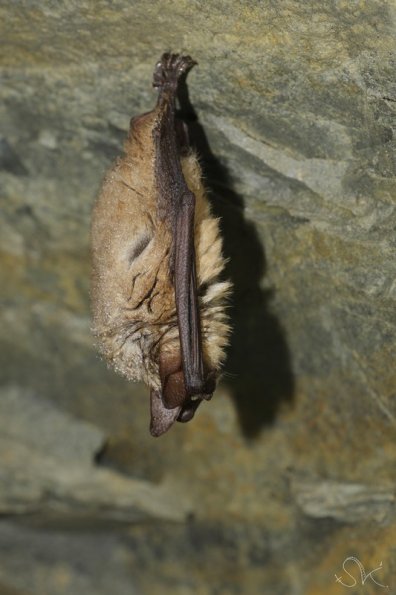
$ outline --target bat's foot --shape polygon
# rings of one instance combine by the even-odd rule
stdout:
[[[197,63],[189,56],[185,56],[177,54],[164,53],[159,61],[156,65],[153,76],[153,86],[157,88],[162,88],[166,87],[176,89],[180,77],[191,69]]]

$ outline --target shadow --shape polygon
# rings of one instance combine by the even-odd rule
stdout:
[[[270,310],[270,304],[273,294],[273,290],[263,289],[259,286],[267,270],[264,249],[254,224],[244,218],[244,199],[232,190],[232,184],[227,170],[212,153],[207,138],[189,98],[185,77],[180,85],[178,94],[179,106],[178,115],[187,125],[191,145],[197,150],[211,196],[212,212],[221,219],[221,227],[223,238],[223,251],[228,261],[224,276],[231,280],[234,286],[229,313],[233,330],[222,381],[228,385],[235,403],[242,432],[246,439],[255,439],[264,427],[272,424],[282,403],[293,403],[294,382],[289,351],[282,328],[277,318]]]

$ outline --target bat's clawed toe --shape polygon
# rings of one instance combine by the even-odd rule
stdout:
[[[157,88],[168,87],[176,88],[179,79],[182,75],[190,70],[193,66],[197,64],[190,56],[168,53],[164,53],[159,61],[156,65],[153,75],[153,86]]]

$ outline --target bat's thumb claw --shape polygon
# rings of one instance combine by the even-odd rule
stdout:
[[[177,421],[184,423],[188,422],[193,418],[198,407],[202,401],[199,397],[196,399],[189,399],[182,405],[180,413],[177,419]]]

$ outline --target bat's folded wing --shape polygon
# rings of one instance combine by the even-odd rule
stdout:
[[[200,317],[198,301],[195,262],[194,237],[194,226],[195,196],[188,190],[182,197],[177,218],[175,245],[175,294],[184,376],[186,397],[204,393],[204,373],[201,340]]]

